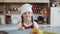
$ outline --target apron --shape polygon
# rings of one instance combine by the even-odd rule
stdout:
[[[33,22],[32,25],[26,27],[26,26],[23,25],[25,24],[22,24],[23,27],[25,27],[25,29],[33,28]]]

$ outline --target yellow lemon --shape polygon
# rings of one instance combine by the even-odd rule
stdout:
[[[41,30],[38,28],[33,28],[32,30],[32,34],[42,34]]]

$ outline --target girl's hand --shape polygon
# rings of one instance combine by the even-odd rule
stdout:
[[[24,30],[26,28],[22,27],[19,27],[18,31],[19,30]]]

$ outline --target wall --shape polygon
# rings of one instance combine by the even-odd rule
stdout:
[[[51,7],[51,18],[50,22],[51,20],[51,25],[52,27],[56,27],[60,26],[60,7]]]
[[[43,16],[39,14],[33,14],[33,20],[37,20],[38,16]]]

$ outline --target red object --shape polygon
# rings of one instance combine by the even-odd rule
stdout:
[[[22,24],[23,27],[25,27],[25,29],[33,28],[33,24],[29,26],[26,27],[26,26]]]
[[[25,29],[33,28],[33,25],[26,27],[24,25]]]
[[[37,5],[35,5],[32,7],[33,13],[40,13],[41,8],[36,4]]]

